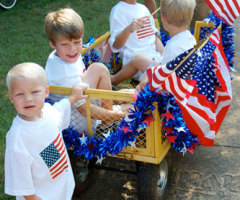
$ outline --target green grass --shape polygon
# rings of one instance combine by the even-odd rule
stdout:
[[[116,4],[119,0],[77,0],[79,1],[71,0],[18,0],[18,1],[15,7],[9,10],[0,9],[0,87],[0,136],[0,200],[13,199],[15,198],[4,195],[4,162],[5,140],[5,136],[11,125],[12,120],[16,114],[13,106],[8,99],[5,81],[6,75],[10,68],[19,63],[26,62],[35,62],[44,67],[48,56],[52,49],[49,47],[47,39],[44,32],[44,18],[48,12],[57,10],[60,8],[70,7],[80,14],[84,22],[85,28],[85,35],[84,42],[86,42],[90,36],[97,37],[101,35],[109,30],[109,16],[112,6]],[[143,3],[143,0],[139,0],[138,2]]]

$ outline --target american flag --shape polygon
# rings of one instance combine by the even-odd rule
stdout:
[[[58,175],[59,175],[66,169],[68,168],[68,163],[67,156],[64,144],[62,138],[59,133],[55,140],[47,147],[42,151],[40,152],[40,156],[41,156],[45,163],[48,167],[51,175],[54,180]]]
[[[166,65],[153,67],[148,70],[147,71],[149,82],[151,83],[150,86],[151,90],[154,90],[161,86],[161,88],[168,91],[174,95],[179,101],[183,101],[187,95],[188,96],[192,91],[193,89],[193,85],[196,83],[191,78],[193,74],[195,60],[196,58],[196,49],[190,49],[177,57],[172,61],[167,63]],[[177,68],[178,65],[181,65],[181,68]]]
[[[215,136],[230,106],[232,96],[230,76],[227,60],[223,51],[221,41],[220,30],[216,29],[207,42],[198,49],[193,49],[188,55],[188,57],[184,56],[186,52],[162,67],[158,66],[148,69],[147,71],[150,87],[153,90],[160,86],[164,89],[173,94],[182,111],[183,117],[191,133],[197,135],[200,140],[200,144],[208,146],[212,146],[214,143]],[[168,72],[168,75],[162,72]]]
[[[213,12],[219,17],[226,23],[231,26],[234,24],[235,19],[239,16],[240,12],[240,0],[206,0],[206,1]]]
[[[137,31],[137,35],[138,39],[141,39],[154,35],[154,32],[152,26],[150,22],[150,17],[148,16],[142,18],[145,20],[145,23],[143,27]]]

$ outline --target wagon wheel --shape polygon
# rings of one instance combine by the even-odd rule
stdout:
[[[94,165],[95,161],[93,160],[89,160],[81,156],[77,156],[70,152],[69,154],[74,176],[75,182],[75,184],[74,197],[78,197],[89,188],[90,184],[94,183],[95,174]]]
[[[171,172],[169,167],[170,163],[170,161],[168,165],[168,159],[164,158],[162,161],[159,165],[155,164],[145,163],[138,162],[138,199],[141,200],[150,200],[148,199],[155,200],[165,200],[168,193],[168,190],[170,179]]]

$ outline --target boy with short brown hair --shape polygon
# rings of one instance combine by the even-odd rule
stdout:
[[[52,85],[66,86],[70,87],[75,84],[84,84],[91,88],[97,89],[112,90],[110,74],[106,66],[101,63],[93,63],[85,70],[81,55],[84,31],[84,27],[83,22],[79,14],[72,9],[68,8],[64,8],[54,12],[50,12],[46,17],[45,22],[45,30],[49,40],[50,46],[55,50],[49,55],[45,69],[47,75],[48,83]],[[126,115],[126,112],[119,111],[117,112],[112,110],[112,101],[107,99],[103,99],[102,102],[92,102],[90,106],[93,120],[92,121],[93,130],[96,126],[96,119],[102,119],[104,124],[107,124],[112,121],[119,120]],[[79,132],[87,131],[86,108],[85,102],[79,101],[72,107],[71,125]]]

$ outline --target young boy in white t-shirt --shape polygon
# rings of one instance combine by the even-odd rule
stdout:
[[[106,66],[101,63],[92,63],[86,71],[81,56],[84,28],[83,22],[80,16],[73,9],[65,8],[57,11],[48,13],[45,20],[45,30],[50,46],[55,50],[49,55],[45,69],[49,85],[67,86],[71,87],[75,84],[84,84],[91,88],[97,89],[110,90],[112,89],[110,77],[110,74]],[[112,101],[108,99],[102,99],[102,102],[91,103],[90,107],[92,115],[92,126],[94,130],[96,126],[96,119],[102,119],[102,124],[106,125],[110,122],[119,120],[127,114],[123,111],[113,111]],[[72,107],[71,126],[81,133],[88,130],[86,117],[86,107],[85,100],[77,103]]]
[[[181,54],[186,51],[192,48],[196,45],[196,41],[194,37],[187,28],[192,19],[193,14],[196,4],[195,0],[160,0],[161,14],[161,21],[164,28],[169,34],[171,38],[167,43],[164,49],[163,53],[163,57],[161,63],[161,65],[165,64]],[[137,87],[137,90],[143,89],[148,81],[146,74]]]
[[[42,67],[34,63],[22,63],[12,68],[8,73],[7,78],[8,94],[11,102],[13,103],[18,114],[13,121],[11,127],[6,136],[5,167],[5,193],[11,195],[16,196],[16,200],[42,200],[46,199],[71,200],[75,184],[73,175],[68,155],[62,137],[62,130],[68,127],[70,122],[71,107],[76,101],[88,97],[82,93],[86,87],[80,86],[74,86],[72,90],[72,94],[67,98],[60,101],[52,106],[44,101],[47,98],[49,93],[45,71]]]
[[[163,45],[158,37],[159,31],[155,26],[155,22],[148,9],[143,4],[137,3],[137,0],[120,0],[112,9],[110,15],[110,30],[111,34],[109,39],[109,43],[113,52],[119,52],[123,64],[123,68],[116,74],[111,76],[111,80],[112,84],[116,86],[121,82],[127,79],[132,77],[140,81],[147,67],[152,64],[161,62],[162,57],[161,54],[163,51]]]

